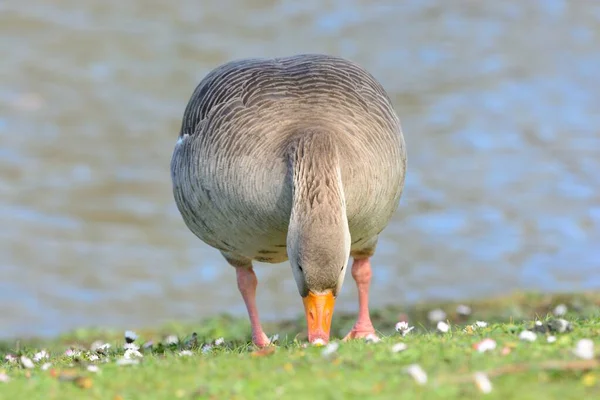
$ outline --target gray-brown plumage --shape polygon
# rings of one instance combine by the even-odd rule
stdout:
[[[251,59],[229,62],[211,71],[196,88],[185,111],[179,139],[175,148],[171,164],[174,197],[185,222],[191,231],[208,244],[220,250],[231,265],[238,267],[238,282],[252,318],[253,307],[248,304],[255,278],[251,268],[251,260],[276,263],[289,259],[301,295],[330,293],[335,297],[341,286],[348,257],[367,259],[373,254],[378,234],[385,228],[398,205],[404,183],[406,156],[404,142],[399,121],[383,88],[371,75],[358,65],[341,58],[322,55],[301,55],[274,59]],[[262,329],[253,323],[254,342],[261,345]],[[240,274],[250,274],[252,283],[240,283]],[[327,340],[326,335],[317,333],[313,337]]]

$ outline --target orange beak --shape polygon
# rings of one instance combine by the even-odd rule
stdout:
[[[329,340],[331,323],[335,302],[335,298],[332,292],[321,294],[315,294],[309,291],[308,295],[303,298],[308,329],[308,339],[310,343],[314,343],[316,341],[322,341],[326,344]]]

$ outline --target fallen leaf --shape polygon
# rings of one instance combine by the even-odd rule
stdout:
[[[88,377],[84,377],[80,376],[80,377],[75,378],[74,382],[76,386],[77,386],[82,389],[90,389],[93,385],[93,381],[92,379]]]

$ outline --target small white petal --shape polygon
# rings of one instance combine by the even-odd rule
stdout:
[[[407,366],[406,371],[419,385],[423,385],[427,383],[427,375],[420,365],[416,364],[412,364],[412,365]]]
[[[322,355],[325,357],[327,357],[333,354],[337,351],[339,347],[339,343],[337,342],[330,342],[330,343],[326,345],[322,351]]]
[[[523,330],[519,335],[519,339],[522,340],[532,342],[536,340],[538,338],[537,337],[536,333],[528,330]]]
[[[537,320],[535,322],[536,327],[537,326],[542,326],[543,324],[541,321]]]
[[[576,348],[572,351],[576,356],[586,360],[590,360],[594,358],[594,342],[590,339],[582,339],[577,342]]]
[[[126,359],[132,359],[139,358],[143,358],[143,355],[137,350],[129,349],[127,350],[126,350],[123,357]]]
[[[140,347],[134,343],[125,343],[124,345],[124,349],[126,350],[130,350],[137,351],[141,348]]]
[[[485,373],[480,372],[476,372],[474,375],[475,382],[480,391],[485,394],[490,393],[492,390],[492,385],[488,377]]]
[[[89,354],[88,357],[89,361],[97,361],[100,357],[98,355],[94,354]]]
[[[393,345],[391,349],[392,352],[395,353],[401,352],[407,349],[407,345],[404,343],[400,342]]]
[[[551,322],[551,325],[553,329],[559,333],[563,333],[572,330],[572,325],[567,321],[564,319],[560,318]]]
[[[495,349],[497,345],[496,341],[490,338],[486,338],[474,346],[477,351],[482,353],[488,351],[493,350]]]
[[[319,337],[311,342],[312,345],[317,346],[321,346],[325,345],[325,341]]]
[[[224,338],[223,337],[219,337],[221,338],[216,339],[214,343],[216,346],[220,346],[224,344],[225,342]]]
[[[49,362],[45,363],[41,366],[42,371],[43,370],[46,370],[50,368],[52,364]]]
[[[406,330],[409,327],[408,322],[404,321],[399,321],[395,326],[395,330],[399,332]]]
[[[554,315],[558,316],[562,316],[566,314],[568,310],[567,306],[564,304],[560,304],[556,306],[553,311]]]
[[[134,365],[139,364],[139,360],[137,359],[131,359],[121,358],[117,360],[116,364],[121,366],[126,365]]]
[[[382,340],[375,334],[371,334],[373,333],[369,334],[365,337],[365,341],[368,343],[378,343]]]
[[[432,322],[438,322],[446,319],[446,314],[443,310],[439,309],[435,309],[428,312],[428,319]]]
[[[450,328],[448,324],[446,322],[440,321],[439,321],[437,325],[437,330],[443,333],[447,333],[448,332]]]
[[[36,353],[33,357],[33,361],[38,362],[44,359],[49,357],[47,351],[45,350],[41,350],[41,351]]]
[[[205,354],[209,353],[213,350],[213,346],[208,344],[207,344],[202,347],[202,353]]]
[[[112,346],[108,343],[104,343],[101,341],[94,341],[90,347],[90,350],[96,352],[104,352],[110,348]]]
[[[396,331],[402,334],[402,336],[406,336],[408,333],[414,329],[414,326],[409,326],[407,321],[401,321],[397,323],[395,327]]]
[[[472,312],[471,307],[470,307],[467,305],[461,304],[457,306],[456,311],[457,313],[461,315],[466,316],[470,315]]]
[[[134,331],[128,330],[125,333],[125,339],[127,342],[131,342],[135,341],[138,337],[138,336]]]
[[[29,358],[25,356],[21,356],[20,359],[22,366],[29,369],[34,368],[34,364],[32,360]]]
[[[99,367],[96,365],[88,365],[87,368],[88,371],[96,373],[99,372]]]
[[[165,343],[168,345],[175,345],[179,343],[179,340],[177,336],[175,335],[170,335],[165,338]]]
[[[65,352],[65,356],[72,357],[76,357],[80,355],[81,353],[80,351],[69,348]]]
[[[557,339],[556,336],[552,336],[552,335],[547,337],[547,341],[548,343],[552,343],[556,342]]]
[[[192,351],[188,350],[183,350],[179,352],[179,355],[182,356],[191,356],[193,355]]]
[[[480,328],[484,328],[488,326],[488,323],[484,321],[476,321],[475,323],[476,327]]]
[[[5,357],[5,360],[10,363],[15,363],[17,361],[17,357],[11,354],[7,354]]]

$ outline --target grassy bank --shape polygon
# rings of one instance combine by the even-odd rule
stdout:
[[[76,331],[52,340],[11,341],[0,343],[0,399],[97,399],[292,398],[344,399],[349,398],[438,398],[451,399],[474,398],[565,399],[600,398],[600,296],[583,294],[570,296],[517,295],[507,298],[465,303],[472,312],[456,304],[422,304],[407,309],[391,307],[373,312],[373,320],[383,339],[379,342],[356,341],[323,347],[305,346],[303,319],[265,326],[269,334],[279,333],[277,345],[267,350],[258,351],[249,344],[249,326],[244,318],[219,317],[186,326],[175,324],[155,329],[140,330],[125,358],[125,340],[123,332],[88,329]],[[342,337],[355,321],[351,315],[335,315],[332,332],[334,339]],[[406,320],[414,329],[404,335],[394,328],[399,320]],[[596,350],[592,359],[582,339],[591,339],[595,344]],[[449,324],[449,331],[444,333],[444,323],[439,326],[435,320],[441,318]]]

